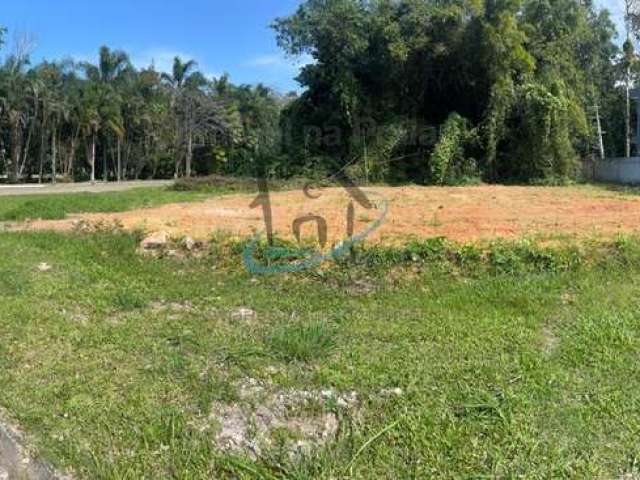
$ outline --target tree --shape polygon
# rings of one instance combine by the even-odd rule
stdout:
[[[122,140],[125,134],[122,116],[122,98],[119,92],[126,76],[132,73],[132,69],[128,55],[124,52],[111,50],[106,46],[102,46],[99,52],[99,61],[97,66],[87,63],[84,66],[86,74],[89,80],[99,85],[97,89],[99,100],[98,113],[101,118],[102,131],[103,181],[108,181],[108,167],[107,160],[110,140],[110,136],[115,137],[117,145],[114,160],[117,182],[122,178],[121,153]]]
[[[179,177],[181,160],[180,145],[185,145],[185,175],[190,178],[192,171],[194,120],[194,114],[195,104],[198,100],[198,89],[203,86],[206,82],[200,73],[194,71],[197,65],[196,61],[190,60],[185,62],[179,57],[175,57],[171,76],[165,73],[161,75],[172,93],[172,106],[175,112],[176,122],[176,131],[180,133],[176,138],[176,154],[175,177]]]
[[[630,143],[630,128],[624,114],[627,88],[640,78],[640,67],[628,41],[623,56],[614,42],[615,27],[606,11],[597,10],[589,0],[305,0],[291,15],[275,20],[274,27],[279,44],[288,56],[306,59],[298,76],[302,92],[283,96],[263,85],[234,85],[227,74],[212,80],[198,72],[196,62],[176,58],[169,73],[133,68],[125,52],[102,47],[96,63],[43,62],[30,69],[28,38],[18,43],[0,69],[0,149],[4,171],[12,181],[38,174],[40,179],[51,170],[53,181],[58,173],[95,181],[96,168],[101,166],[104,180],[158,176],[165,177],[212,172],[254,176],[257,169],[274,176],[325,175],[344,170],[365,180],[457,183],[474,176],[490,181],[529,181],[574,176],[580,159],[592,154],[593,138],[587,112],[595,104],[602,115],[606,152],[625,151]],[[626,15],[632,40],[638,38],[640,21],[634,3]]]
[[[418,0],[307,0],[292,15],[276,20],[274,26],[280,46],[291,56],[309,55],[314,60],[303,68],[298,79],[306,90],[285,109],[284,120],[291,130],[286,146],[292,160],[299,157],[301,166],[310,163],[319,170],[342,168],[354,162],[365,178],[370,175],[371,165],[386,163],[388,168],[376,168],[390,180],[433,181],[434,150],[440,141],[436,133],[455,112],[469,127],[471,136],[482,141],[469,143],[461,155],[477,161],[481,175],[488,181],[514,180],[525,181],[551,176],[570,176],[575,172],[577,156],[588,154],[589,128],[585,111],[594,101],[608,99],[607,92],[616,90],[614,30],[607,16],[597,12],[591,3],[574,0],[460,0],[441,2]],[[534,150],[521,148],[524,144],[544,147],[544,160],[535,157]]]
[[[6,160],[6,171],[10,182],[16,182],[19,177],[19,169],[23,144],[23,136],[27,118],[28,101],[26,93],[29,89],[23,72],[28,63],[28,58],[12,54],[6,61],[2,69],[0,80],[1,88],[0,103],[3,116],[8,124],[10,132],[10,143],[11,151],[10,155]]]

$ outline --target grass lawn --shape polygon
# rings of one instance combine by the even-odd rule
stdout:
[[[136,254],[137,239],[128,235],[67,236],[50,233],[0,233],[0,405],[26,430],[43,455],[61,468],[72,467],[79,478],[248,478],[615,478],[639,471],[640,385],[638,354],[640,347],[640,243],[632,240],[565,256],[557,263],[553,253],[537,254],[517,246],[502,246],[492,251],[489,267],[482,267],[476,253],[466,248],[457,253],[455,268],[428,245],[407,258],[389,253],[370,257],[370,266],[336,266],[325,273],[252,278],[220,249],[201,259],[145,259]],[[358,392],[357,413],[343,417],[336,441],[297,461],[278,449],[264,453],[259,461],[223,453],[214,448],[217,429],[213,405],[232,404],[239,398],[238,385],[250,377],[281,391],[333,389],[337,392]],[[253,309],[257,317],[245,318],[232,315],[240,306]],[[44,273],[36,267],[43,261],[53,267]],[[400,388],[401,395],[387,395],[382,392]]]
[[[241,192],[257,193],[257,186],[254,180],[247,178],[224,177],[214,176],[179,180],[174,188],[144,187],[123,191],[96,193],[40,194],[12,196],[0,196],[0,222],[18,222],[31,219],[53,220],[65,218],[68,214],[119,212],[179,202],[194,202],[201,201],[216,195]],[[287,181],[270,181],[270,187],[276,190],[299,188],[305,184],[305,179],[294,179]]]
[[[7,221],[23,221],[29,219],[40,219],[49,220],[65,218],[68,214],[79,213],[93,213],[118,212],[140,208],[157,206],[169,203],[197,201],[203,200],[215,194],[226,193],[224,189],[201,191],[174,191],[168,188],[150,187],[143,187],[126,191],[97,193],[42,194],[0,197],[0,222]]]

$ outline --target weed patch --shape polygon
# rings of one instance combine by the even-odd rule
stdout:
[[[298,323],[290,323],[276,327],[272,332],[267,335],[266,342],[269,348],[274,355],[287,361],[309,361],[323,358],[328,356],[336,347],[335,334],[332,328],[324,322],[317,321],[308,324]]]

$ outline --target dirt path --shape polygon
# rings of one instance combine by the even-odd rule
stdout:
[[[368,189],[388,199],[389,211],[386,221],[368,240],[379,243],[394,243],[412,238],[444,236],[457,241],[471,241],[501,237],[508,238],[536,235],[552,236],[563,235],[583,237],[600,236],[610,237],[618,233],[640,232],[640,197],[624,195],[597,187],[525,187],[479,186],[452,188],[422,187],[379,187]],[[63,221],[36,221],[19,228],[71,230],[78,217],[90,222],[121,222],[128,229],[141,228],[147,231],[166,231],[174,236],[188,235],[205,241],[218,231],[240,236],[246,236],[265,229],[262,210],[249,208],[256,195],[239,194],[215,198],[201,203],[173,204],[160,207],[114,214],[97,214],[77,215]],[[313,192],[320,198],[310,200],[300,191],[272,193],[271,199],[275,232],[282,237],[293,239],[292,224],[296,218],[311,214],[318,215],[327,220],[329,242],[336,242],[344,239],[346,230],[346,211],[350,198],[343,189],[332,188]],[[356,232],[360,231],[377,218],[380,212],[357,206],[355,214]],[[315,236],[315,225],[305,225],[302,236]]]

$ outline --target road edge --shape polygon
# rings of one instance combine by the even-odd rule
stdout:
[[[27,480],[73,480],[72,475],[59,473],[52,465],[41,458],[29,447],[25,439],[25,435],[14,425],[8,421],[8,416],[4,410],[0,409],[0,480],[22,479]]]

